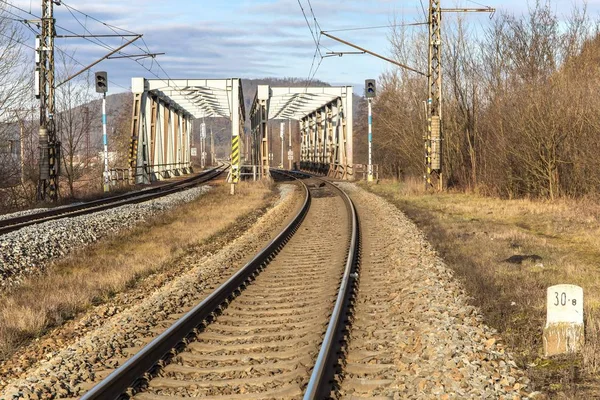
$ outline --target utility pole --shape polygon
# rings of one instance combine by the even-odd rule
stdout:
[[[55,66],[54,53],[55,21],[53,13],[54,4],[61,5],[59,0],[42,0],[41,34],[36,37],[36,96],[40,101],[40,117],[39,140],[40,158],[39,162],[40,170],[37,191],[38,200],[45,200],[56,201],[58,197],[60,168],[60,144],[57,140],[55,118]]]
[[[428,64],[427,131],[425,143],[426,155],[426,183],[426,189],[434,188],[437,184],[438,190],[443,190],[442,155],[442,128],[441,124],[442,112],[442,84],[441,61],[442,52],[441,43],[441,17],[440,0],[430,0],[429,5],[429,49]]]
[[[343,40],[324,31],[320,33],[331,39],[354,48],[362,53],[366,53],[428,78],[427,97],[426,105],[427,111],[427,131],[424,137],[425,146],[425,189],[429,190],[437,186],[438,190],[443,190],[442,159],[443,130],[442,121],[442,59],[441,14],[451,12],[487,12],[493,14],[496,10],[490,7],[482,8],[441,8],[439,0],[429,0],[429,15],[427,23],[429,27],[429,44],[428,71],[425,73],[347,41]],[[334,53],[330,55],[343,55],[344,53]]]
[[[442,79],[442,42],[441,27],[442,13],[473,12],[485,12],[494,13],[496,9],[490,8],[441,8],[440,0],[429,0],[429,16],[428,20],[429,30],[428,84],[427,113],[427,131],[425,139],[425,186],[426,190],[437,188],[440,192],[444,188],[443,179],[443,155],[442,151],[443,141],[442,106],[443,102]]]

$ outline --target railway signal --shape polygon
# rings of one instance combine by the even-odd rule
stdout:
[[[371,99],[376,97],[376,80],[374,79],[367,79],[365,82],[365,94],[366,98]]]
[[[102,72],[95,72],[96,92],[103,94],[102,109],[103,142],[104,150],[104,163],[103,186],[104,192],[110,192],[109,168],[108,151],[107,128],[106,101],[106,94],[108,91],[108,81],[107,72],[102,71]]]
[[[367,180],[372,183],[373,180],[372,150],[372,101],[376,96],[376,80],[372,79],[365,80],[365,95],[367,99],[368,105],[368,175]]]
[[[95,78],[96,92],[99,93],[107,93],[108,91],[108,85],[107,72],[101,71],[103,72],[96,72],[95,74]]]

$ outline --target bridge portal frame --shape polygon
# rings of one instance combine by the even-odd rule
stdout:
[[[269,162],[268,157],[269,149],[268,120],[294,120],[299,122],[301,138],[300,153],[300,169],[322,174],[339,179],[353,180],[353,151],[352,147],[353,133],[353,86],[323,87],[271,87],[267,85],[259,85],[251,110],[251,121],[253,145],[252,159],[253,165],[259,165],[263,177],[269,177]]]
[[[236,184],[239,180],[240,168],[240,158],[243,142],[243,126],[245,119],[245,112],[241,78],[217,79],[179,79],[173,80],[132,78],[133,112],[130,151],[130,183],[148,184],[157,180],[192,172],[191,151],[191,138],[194,120],[207,117],[220,117],[227,118],[231,121],[232,145],[231,159],[232,163],[231,181]]]

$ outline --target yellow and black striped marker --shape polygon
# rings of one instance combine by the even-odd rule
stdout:
[[[240,176],[239,172],[240,162],[240,149],[239,136],[233,136],[232,141],[231,164],[232,162],[232,183],[236,184],[239,183]]]

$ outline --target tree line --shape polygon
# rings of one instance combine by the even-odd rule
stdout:
[[[6,4],[0,4],[0,213],[14,211],[36,205],[36,189],[39,176],[39,151],[38,146],[39,124],[39,103],[34,94],[34,60],[33,39],[26,32],[23,24],[11,17]],[[93,73],[87,72],[57,88],[56,93],[56,111],[55,118],[58,139],[61,143],[61,175],[60,194],[63,199],[82,198],[101,188],[102,176],[102,164],[99,160],[99,154],[102,150],[101,127],[101,106],[99,96],[94,89]],[[123,101],[130,105],[130,99],[115,98],[116,105],[109,107],[109,133],[112,137],[109,143],[110,151],[118,152],[118,165],[126,165],[131,113],[130,107],[123,107]],[[56,65],[55,76],[56,82],[62,82],[82,67],[76,61],[77,52],[58,49],[55,53]]]
[[[530,5],[526,14],[516,15],[504,12],[496,15],[486,27],[470,25],[464,17],[443,20],[443,106],[444,136],[443,149],[444,171],[448,187],[511,198],[522,197],[556,198],[563,196],[576,197],[598,192],[600,188],[600,167],[598,135],[600,127],[600,47],[599,24],[591,19],[585,6],[574,6],[566,18],[553,10],[549,2],[537,2]],[[397,69],[384,73],[379,79],[379,94],[374,104],[376,137],[374,143],[376,162],[383,159],[382,170],[385,176],[399,178],[423,176],[425,152],[423,138],[426,127],[425,101],[426,79],[404,70]],[[414,32],[400,26],[391,31],[390,39],[395,59],[405,64],[413,65],[423,71],[427,70],[427,32]]]

